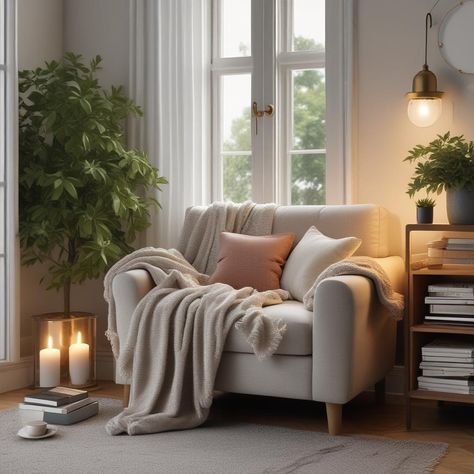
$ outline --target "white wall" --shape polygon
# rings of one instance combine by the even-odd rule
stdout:
[[[101,82],[104,86],[115,85],[122,85],[127,86],[128,82],[129,28],[129,6],[131,2],[127,0],[64,0],[64,50],[82,54],[87,58],[91,58],[98,54],[103,58],[103,69],[99,75]]]
[[[42,65],[45,60],[59,59],[63,52],[63,0],[18,0],[18,61],[19,69],[31,69]],[[32,351],[31,331],[32,327],[31,316],[44,312],[61,310],[60,299],[54,292],[45,292],[44,287],[39,286],[39,281],[45,269],[38,266],[25,268],[21,267],[20,286],[21,338],[21,356],[31,355]]]
[[[20,69],[29,69],[34,68],[42,64],[45,60],[58,59],[62,56],[63,48],[63,0],[17,0],[18,10],[18,61]]]
[[[450,130],[455,133],[463,133],[470,139],[474,139],[474,75],[462,75],[447,65],[441,56],[437,44],[438,26],[443,16],[456,1],[448,0],[440,3],[433,12],[433,27],[429,35],[428,61],[430,68],[437,76],[439,89],[446,92],[442,117],[434,126],[426,128],[418,128],[409,122],[406,111],[407,102],[403,95],[410,90],[413,77],[421,68],[424,60],[424,27],[425,15],[433,5],[433,0],[358,0],[358,86],[358,119],[357,154],[355,202],[373,202],[383,205],[399,218],[401,226],[415,222],[415,205],[405,192],[415,166],[402,162],[410,148],[419,143],[426,144],[438,134]],[[444,193],[437,200],[435,211],[435,222],[447,222]],[[401,252],[403,233],[398,233],[394,235]]]

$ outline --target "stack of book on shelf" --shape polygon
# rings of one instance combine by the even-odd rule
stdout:
[[[88,398],[88,391],[74,389],[65,387],[57,387],[49,390],[39,392],[35,392],[24,397],[24,402],[19,404],[19,408],[22,420],[24,422],[40,420],[53,424],[62,425],[70,425],[82,421],[95,415],[98,413],[98,402]]]
[[[418,388],[425,390],[451,393],[466,394],[474,394],[474,339],[468,340],[460,340],[438,339],[422,347],[422,361],[419,368],[422,369],[422,376],[418,376]]]
[[[445,265],[474,265],[474,238],[442,238],[441,240],[433,241],[428,243],[427,265],[430,266]]]
[[[447,283],[433,284],[428,286],[428,296],[425,297],[425,302],[429,307],[429,312],[425,315],[424,322],[427,324],[443,324],[469,326],[474,325],[474,283],[454,283],[451,282]]]

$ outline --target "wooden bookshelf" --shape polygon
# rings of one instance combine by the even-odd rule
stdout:
[[[474,265],[444,265],[440,267],[411,270],[411,256],[416,252],[412,252],[412,235],[417,232],[442,232],[443,236],[457,235],[468,232],[473,234],[468,236],[474,238],[474,225],[424,224],[411,224],[406,226],[405,242],[406,246],[406,279],[405,342],[405,390],[406,424],[407,429],[411,429],[412,419],[411,400],[416,399],[421,399],[474,404],[474,395],[438,392],[418,389],[417,380],[421,358],[421,347],[443,334],[452,337],[457,337],[461,336],[474,338],[474,326],[456,326],[441,324],[424,324],[423,322],[427,309],[424,301],[429,284],[448,282],[474,282]],[[425,240],[433,240],[429,238]]]

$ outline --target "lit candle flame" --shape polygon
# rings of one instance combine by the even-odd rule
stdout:
[[[81,332],[79,331],[77,335],[77,344],[81,344],[82,340],[81,336]]]
[[[48,339],[48,348],[51,349],[53,348],[53,341],[52,336],[49,336]]]

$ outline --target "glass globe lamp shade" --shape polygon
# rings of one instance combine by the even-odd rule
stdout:
[[[408,104],[408,117],[413,124],[419,127],[428,127],[434,124],[440,117],[442,110],[442,102],[441,98],[417,98],[415,99],[411,99]]]

